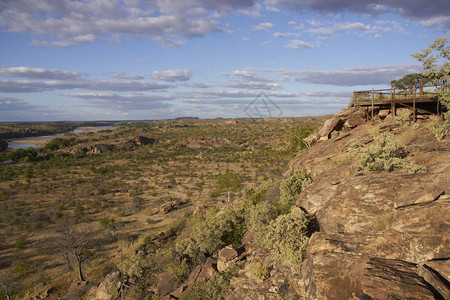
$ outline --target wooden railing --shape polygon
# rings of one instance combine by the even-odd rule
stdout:
[[[373,120],[375,107],[390,106],[392,112],[395,117],[396,113],[396,108],[397,104],[409,106],[413,109],[413,117],[415,122],[416,116],[416,103],[433,102],[438,102],[438,90],[446,88],[446,84],[435,86],[422,86],[411,91],[407,91],[401,90],[396,92],[396,88],[359,91],[353,91],[353,106],[366,107],[366,115],[369,111],[371,114],[367,116]]]

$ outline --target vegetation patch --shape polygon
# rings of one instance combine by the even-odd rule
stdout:
[[[280,187],[280,199],[278,204],[280,209],[281,213],[285,213],[289,211],[290,207],[295,203],[300,193],[306,186],[312,182],[312,177],[308,175],[302,170],[296,170],[292,176],[285,180],[281,182]]]
[[[294,207],[289,214],[280,215],[277,219],[270,222],[268,226],[265,229],[266,233],[264,237],[256,242],[264,247],[277,249],[281,257],[287,260],[292,264],[297,265],[301,263],[305,253],[309,239],[308,234],[307,219],[303,211],[299,207]]]
[[[392,171],[400,169],[404,169],[409,173],[416,173],[425,172],[426,168],[410,162],[405,162],[406,153],[403,147],[398,142],[392,134],[386,132],[382,133],[373,133],[374,143],[371,145],[363,146],[359,143],[355,143],[350,147],[353,147],[357,154],[358,164],[359,169],[371,171]]]

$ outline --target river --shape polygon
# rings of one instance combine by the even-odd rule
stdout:
[[[64,135],[65,134],[57,134],[55,135],[41,136],[31,137],[12,139],[7,141],[9,149],[25,149],[30,147],[34,148],[38,148],[42,147],[45,143],[43,143]],[[119,127],[111,126],[97,126],[93,127],[80,127],[66,133],[79,133],[96,131],[105,130],[111,130],[116,129]]]

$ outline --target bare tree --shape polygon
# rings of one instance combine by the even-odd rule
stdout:
[[[0,281],[0,288],[2,288],[6,297],[7,300],[11,300],[11,287],[9,286],[5,283]]]
[[[97,248],[93,247],[93,236],[92,227],[82,231],[78,230],[74,227],[69,227],[64,230],[58,233],[54,240],[55,249],[58,253],[64,257],[70,268],[70,258],[72,255],[75,259],[78,267],[76,267],[79,280],[81,281],[85,281],[83,270],[83,264],[92,254]]]

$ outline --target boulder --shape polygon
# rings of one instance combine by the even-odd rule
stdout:
[[[222,273],[223,272],[227,269],[228,265],[228,263],[238,256],[238,252],[230,246],[228,246],[224,248],[220,250],[219,249],[218,256],[217,267],[218,271]]]
[[[98,287],[95,286],[91,288],[88,295],[88,299],[97,300],[110,300],[114,299],[117,295],[117,293],[120,289],[122,284],[120,272],[117,271],[110,274],[108,274]]]
[[[165,272],[157,274],[157,292],[159,297],[162,297],[170,294],[173,288],[172,285],[173,277],[171,273],[167,272]]]
[[[390,110],[388,109],[384,109],[386,110],[380,110],[378,113],[378,118],[379,116],[382,120],[383,119],[389,115],[390,114]]]
[[[198,274],[197,281],[204,281],[209,280],[212,276],[218,272],[217,269],[217,260],[211,257],[207,257],[206,261],[202,267],[200,273]]]
[[[319,136],[321,140],[322,138],[326,139],[330,138],[330,135],[333,131],[341,129],[343,124],[342,119],[341,119],[337,117],[333,117],[325,122],[318,132],[318,136]]]

